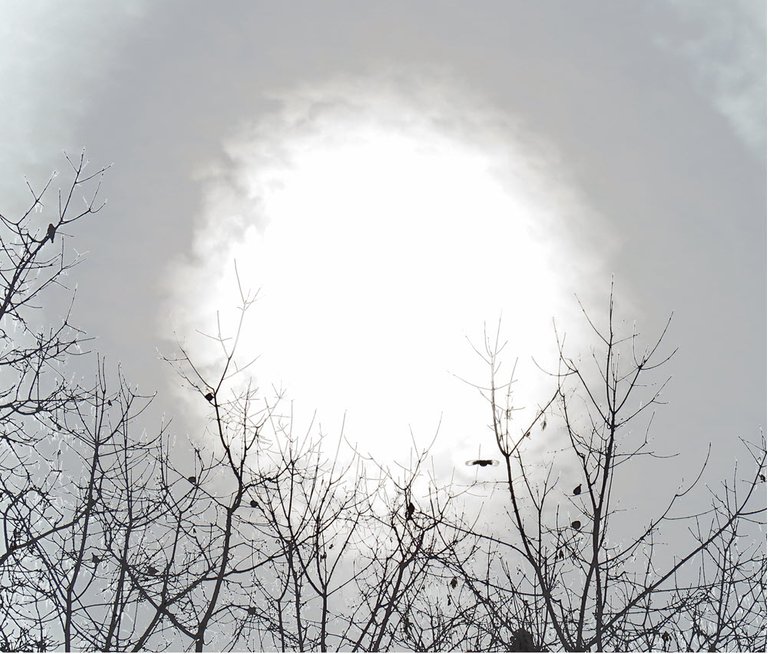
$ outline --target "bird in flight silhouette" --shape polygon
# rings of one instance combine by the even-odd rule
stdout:
[[[491,459],[475,459],[466,461],[466,466],[477,466],[481,467],[492,466],[499,466],[499,461]]]

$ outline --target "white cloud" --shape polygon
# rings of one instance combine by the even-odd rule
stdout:
[[[245,286],[262,289],[243,350],[261,356],[254,370],[263,389],[284,383],[306,420],[316,407],[325,432],[336,435],[346,410],[346,435],[378,454],[408,452],[410,426],[421,444],[430,439],[442,417],[439,449],[449,453],[448,469],[477,454],[478,443],[491,452],[486,404],[452,372],[479,383],[487,381],[487,371],[465,341],[467,336],[480,346],[484,320],[492,332],[499,316],[504,315],[503,336],[511,340],[504,355],[509,368],[519,355],[517,402],[533,411],[545,388],[530,358],[534,354],[545,364],[555,357],[551,318],[575,325],[573,291],[589,294],[606,280],[598,255],[575,247],[576,235],[589,232],[589,211],[576,193],[563,182],[555,157],[510,120],[474,99],[468,90],[440,77],[430,84],[408,77],[385,77],[363,80],[350,78],[288,90],[276,96],[278,110],[256,119],[226,146],[226,157],[204,173],[207,208],[196,231],[192,256],[172,268],[173,320],[183,338],[194,339],[195,330],[215,331],[215,312],[221,309],[225,330],[231,329],[236,288],[231,264],[235,258]],[[208,371],[218,354],[204,339],[191,348]],[[578,343],[578,328],[569,329],[569,341]]]

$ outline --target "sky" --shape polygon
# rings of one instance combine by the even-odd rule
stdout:
[[[281,388],[294,403],[299,427],[313,417],[328,434],[344,434],[379,457],[395,456],[434,437],[437,474],[471,478],[463,460],[489,451],[487,408],[471,385],[488,377],[469,344],[482,345],[483,327],[509,341],[504,363],[518,362],[516,397],[523,411],[534,411],[549,382],[532,360],[551,370],[555,351],[553,319],[575,352],[588,354],[591,342],[575,296],[603,322],[613,277],[619,314],[649,342],[674,312],[666,344],[680,349],[666,369],[672,377],[652,428],[659,450],[684,453],[683,473],[713,444],[712,479],[730,472],[740,436],[755,440],[766,418],[765,6],[761,1],[545,2],[161,2],[29,1],[5,1],[0,10],[0,212],[13,215],[26,205],[24,178],[41,181],[63,164],[61,152],[86,149],[94,165],[113,163],[103,189],[110,204],[87,225],[78,226],[72,245],[88,255],[70,276],[77,289],[75,319],[102,352],[145,392],[159,391],[154,409],[194,436],[205,405],[185,390],[161,357],[183,341],[205,368],[216,356],[199,332],[233,325],[237,295],[235,264],[243,287],[258,293],[241,351],[258,359],[251,370],[263,389]]]

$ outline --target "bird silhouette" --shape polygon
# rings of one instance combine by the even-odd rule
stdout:
[[[581,494],[582,489],[582,485],[580,484],[573,489],[573,494],[577,496]]]
[[[469,460],[465,462],[467,466],[477,466],[482,467],[491,466],[491,465],[495,466],[499,465],[499,461],[491,459],[477,459],[473,460]]]
[[[56,226],[55,226],[51,223],[49,223],[47,230],[46,238],[49,239],[52,243],[54,242],[54,238],[56,231]]]
[[[450,583],[451,588],[456,588],[457,584],[458,586],[458,581],[457,577],[453,577],[450,582]]]
[[[406,520],[407,520],[411,519],[415,511],[415,507],[413,503],[409,501],[407,506],[406,509]]]
[[[258,507],[258,504],[256,500],[255,499],[251,499],[250,501],[250,505],[253,509],[254,508]]]
[[[578,520],[576,520],[571,523],[571,527],[576,530],[579,530],[581,527],[581,522]]]
[[[188,478],[187,476],[187,481],[188,481],[193,484],[196,484],[197,480],[196,476],[189,476]]]

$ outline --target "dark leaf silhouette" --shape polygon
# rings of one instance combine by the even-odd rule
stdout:
[[[535,650],[533,637],[526,629],[520,628],[513,632],[512,638],[509,647],[509,651],[514,652],[532,652]]]
[[[582,490],[582,485],[580,484],[573,489],[573,494],[578,496],[579,495],[581,494]]]
[[[579,520],[575,520],[571,523],[571,527],[574,529],[579,530],[581,527],[581,523]]]

